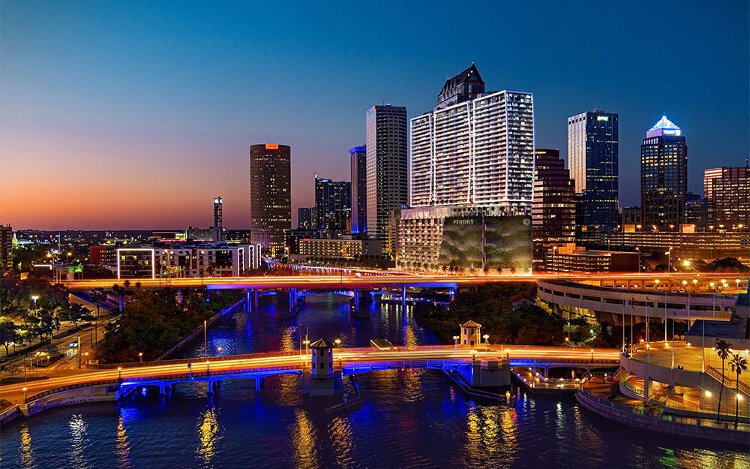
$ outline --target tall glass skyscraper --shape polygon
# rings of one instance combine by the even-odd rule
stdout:
[[[686,139],[681,133],[681,129],[664,116],[648,132],[641,146],[641,207],[643,224],[647,227],[655,226],[661,229],[679,230],[679,225],[685,223],[685,213],[687,190],[687,161],[688,157]]]
[[[284,230],[291,230],[291,151],[289,146],[276,144],[259,144],[250,146],[250,223],[252,244],[260,244],[265,249],[269,249],[274,256],[282,256],[284,251]]]
[[[514,91],[485,92],[485,84],[476,67],[473,65],[446,82],[438,97],[438,102],[433,111],[411,119],[411,164],[410,205],[414,207],[427,206],[449,206],[506,207],[528,213],[531,207],[534,175],[534,133],[533,94]]]
[[[584,229],[597,228],[611,228],[619,225],[619,200],[618,175],[619,145],[618,114],[594,110],[576,115],[568,118],[568,163],[571,176],[575,182],[575,191],[580,199],[580,211],[577,215]]]
[[[319,178],[316,174],[315,181],[315,198],[317,222],[317,229],[326,235],[332,237],[349,231],[349,223],[351,215],[351,183],[347,181],[335,181],[325,178]]]
[[[370,238],[387,240],[391,212],[405,206],[408,201],[408,188],[407,169],[408,165],[407,144],[407,111],[405,107],[386,105],[376,105],[368,110],[366,116],[366,155],[367,189],[367,231]],[[390,246],[386,240],[385,251],[390,253]]]
[[[704,190],[707,201],[707,212],[708,224],[711,230],[722,231],[750,231],[750,166],[746,161],[746,166],[709,168],[704,171]]]
[[[366,146],[356,146],[349,150],[351,161],[351,194],[352,216],[351,230],[352,234],[363,234],[367,232],[367,171]]]

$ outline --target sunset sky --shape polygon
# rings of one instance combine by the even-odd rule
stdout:
[[[704,167],[742,164],[750,154],[748,1],[698,2],[474,2],[464,9],[453,2],[261,2],[223,2],[51,1],[3,0],[0,4],[0,223],[19,229],[106,229],[179,228],[212,224],[212,196],[224,197],[224,226],[242,228],[249,226],[248,147],[255,143],[283,143],[293,147],[293,210],[313,203],[313,175],[349,180],[349,147],[365,144],[365,110],[382,102],[406,106],[411,118],[432,108],[445,79],[475,62],[489,90],[516,89],[535,93],[536,147],[554,147],[566,155],[567,117],[594,108],[620,113],[620,186],[622,206],[638,205],[640,196],[639,146],[646,132],[664,113],[683,130],[689,146],[689,190],[701,193]]]

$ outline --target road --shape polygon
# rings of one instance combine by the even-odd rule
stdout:
[[[614,349],[578,349],[563,347],[510,346],[510,348],[494,346],[488,349],[473,350],[448,346],[423,346],[408,350],[382,351],[370,348],[334,349],[334,363],[337,368],[348,367],[358,364],[416,360],[470,360],[474,355],[478,359],[493,359],[498,357],[523,358],[588,361],[592,359],[597,360],[608,360],[616,363],[619,359],[619,351]],[[49,379],[0,386],[0,398],[5,399],[17,404],[23,402],[25,386],[27,396],[58,387],[83,384],[106,380],[117,380],[121,376],[123,381],[135,378],[146,378],[163,379],[183,375],[188,372],[187,360],[170,361],[138,364],[123,364],[121,372],[116,369],[86,369],[50,370]],[[291,353],[277,355],[271,354],[257,354],[238,357],[227,357],[215,358],[207,362],[199,359],[192,362],[192,372],[197,374],[206,372],[210,368],[210,372],[249,372],[260,369],[292,367],[300,370],[304,362],[309,361],[309,354]]]
[[[446,287],[468,285],[477,285],[495,282],[529,282],[546,279],[565,279],[573,281],[597,282],[632,281],[653,281],[656,277],[663,282],[670,281],[675,285],[682,280],[699,279],[703,284],[712,281],[719,282],[723,279],[728,279],[732,287],[737,273],[707,273],[699,274],[689,273],[619,273],[571,274],[514,274],[469,276],[464,275],[336,275],[233,277],[176,278],[167,282],[163,279],[129,279],[132,283],[139,282],[142,288],[154,288],[207,287],[215,289],[258,288],[263,289],[286,288],[313,289],[358,288],[368,289],[412,287]],[[101,279],[84,279],[62,282],[72,290],[90,290],[96,287],[110,289],[114,282],[121,282],[125,280]]]

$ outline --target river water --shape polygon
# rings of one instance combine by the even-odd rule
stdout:
[[[216,397],[208,397],[201,385],[181,384],[175,397],[165,400],[146,395],[124,403],[106,403],[56,409],[6,425],[0,433],[0,467],[75,468],[145,467],[149,468],[228,467],[532,467],[750,467],[750,453],[621,427],[583,411],[572,398],[534,397],[515,389],[516,398],[503,405],[481,405],[459,393],[437,370],[392,370],[359,375],[364,405],[344,415],[329,417],[315,400],[302,397],[300,376],[269,377],[263,390],[256,392],[252,381],[228,380]],[[215,324],[208,335],[210,355],[297,349],[306,331],[312,341],[320,337],[340,338],[345,346],[368,346],[370,338],[387,338],[395,344],[436,344],[436,337],[416,324],[408,312],[405,319],[396,305],[372,311],[372,321],[349,317],[348,302],[334,295],[316,295],[309,298],[300,316],[291,320],[277,320],[275,298],[264,298],[259,311],[250,314],[238,313]],[[184,356],[203,356],[202,337],[184,351]]]

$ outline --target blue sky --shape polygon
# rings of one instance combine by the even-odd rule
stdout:
[[[748,1],[595,2],[426,2],[91,2],[3,0],[0,6],[0,222],[23,228],[118,228],[208,226],[211,222],[211,197],[219,193],[225,200],[225,226],[246,227],[249,213],[247,167],[249,144],[274,142],[292,145],[294,208],[313,203],[313,174],[348,180],[348,148],[363,144],[365,109],[383,102],[406,106],[411,117],[430,109],[445,79],[475,62],[490,90],[516,89],[535,93],[537,147],[556,147],[566,154],[567,116],[594,108],[620,113],[620,199],[624,206],[639,204],[639,156],[641,139],[663,113],[682,128],[689,145],[689,190],[701,192],[704,167],[742,164],[750,154]]]

